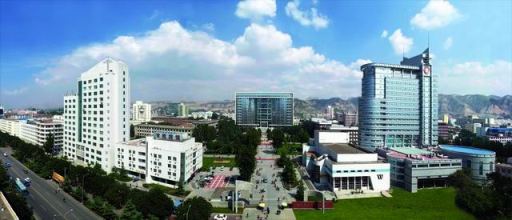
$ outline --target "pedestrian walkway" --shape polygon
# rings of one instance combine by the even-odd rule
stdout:
[[[216,175],[218,176],[214,176],[213,180],[207,185],[207,188],[212,189],[225,187],[228,183],[225,179],[225,176],[223,175]]]
[[[266,209],[260,210],[262,209],[250,208],[245,208],[243,213],[242,215],[242,219],[246,220],[256,220],[260,219],[267,220],[294,220],[296,219],[292,209],[289,208],[281,210],[280,214],[278,216],[277,211],[278,210],[270,210],[270,213],[267,215]]]

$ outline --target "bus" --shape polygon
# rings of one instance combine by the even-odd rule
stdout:
[[[15,183],[15,184],[17,191],[24,195],[27,195],[28,193],[28,191],[25,185],[19,178],[16,178]]]

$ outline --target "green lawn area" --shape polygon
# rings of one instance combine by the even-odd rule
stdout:
[[[202,170],[205,171],[209,171],[210,167],[222,167],[220,166],[229,167],[235,167],[235,159],[233,158],[221,158],[207,157],[203,157],[203,163]],[[227,162],[228,163],[223,163],[223,162]]]
[[[336,202],[333,210],[328,210],[322,215],[322,210],[298,210],[294,211],[297,220],[301,220],[320,219],[325,220],[334,219],[400,219],[462,219],[466,220],[471,219],[475,219],[472,215],[456,207],[455,200],[455,189],[451,188],[433,189],[426,189],[420,190],[416,193],[411,193],[399,188],[393,188],[392,198],[371,198],[361,199],[339,200]]]

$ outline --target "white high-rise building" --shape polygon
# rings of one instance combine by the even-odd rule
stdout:
[[[100,164],[105,171],[111,172],[114,162],[115,143],[124,142],[129,140],[129,125],[130,113],[129,109],[130,97],[130,81],[128,68],[126,64],[120,61],[109,58],[107,58],[97,64],[87,71],[82,73],[78,81],[78,93],[75,95],[64,96],[64,156],[78,164]]]
[[[143,103],[142,101],[136,101],[132,108],[132,120],[136,122],[146,122],[151,121],[151,105],[147,103]]]

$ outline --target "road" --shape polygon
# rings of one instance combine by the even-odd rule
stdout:
[[[4,152],[8,153],[8,157],[1,156],[2,164],[7,161],[12,164],[12,167],[8,168],[8,174],[15,179],[17,177],[21,179],[28,177],[31,179],[31,184],[28,188],[29,193],[26,197],[26,201],[33,208],[35,219],[83,219],[103,219],[91,211],[79,202],[61,190],[57,193],[55,192],[58,186],[58,185],[48,180],[41,178],[36,174],[29,170],[27,174],[24,173],[23,169],[28,169],[21,163],[11,156],[11,151],[7,148],[0,148],[2,155]],[[62,201],[64,197],[66,201]]]

